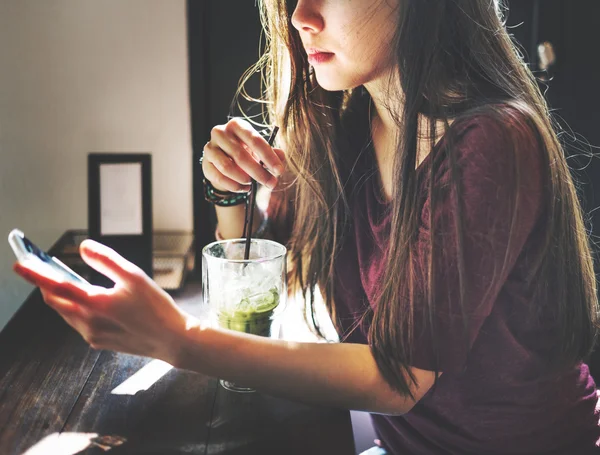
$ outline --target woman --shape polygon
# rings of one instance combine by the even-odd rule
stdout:
[[[303,292],[313,312],[314,295],[320,290],[343,343],[293,343],[205,327],[181,310],[142,271],[102,245],[87,240],[80,248],[86,262],[116,282],[115,289],[80,289],[69,283],[54,283],[16,264],[15,270],[42,288],[44,299],[94,347],[159,358],[179,367],[243,382],[271,394],[306,402],[371,412],[384,454],[593,454],[599,436],[596,389],[584,360],[592,349],[596,335],[598,306],[592,259],[573,182],[542,95],[504,29],[498,0],[264,0],[261,8],[270,45],[265,56],[270,122],[281,127],[279,147],[272,149],[247,121],[235,120],[214,128],[204,151],[203,168],[207,183],[225,194],[219,198],[239,203],[251,177],[274,191],[260,232],[288,245],[290,260],[289,289]],[[218,233],[223,239],[242,236],[244,205],[217,206]]]

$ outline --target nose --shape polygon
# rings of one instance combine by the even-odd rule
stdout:
[[[299,31],[302,31],[310,33],[318,33],[324,28],[324,22],[323,18],[315,7],[314,0],[298,0],[296,7],[292,15],[291,21],[293,26]]]

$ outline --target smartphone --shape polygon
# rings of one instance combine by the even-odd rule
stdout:
[[[8,236],[8,240],[19,263],[20,263],[38,271],[45,276],[66,281],[72,281],[81,284],[91,286],[89,282],[75,272],[55,257],[51,256],[32,242],[18,229],[13,229]]]

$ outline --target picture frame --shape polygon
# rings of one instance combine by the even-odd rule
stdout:
[[[153,246],[151,160],[151,153],[124,153],[92,152],[88,155],[88,236],[92,239],[108,246],[133,263],[140,267],[149,277],[153,279]],[[98,272],[94,277],[95,284],[112,287],[112,281]]]

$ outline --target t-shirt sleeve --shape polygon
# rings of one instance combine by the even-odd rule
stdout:
[[[463,220],[463,249],[465,297],[464,306],[465,321],[460,303],[460,296],[456,218],[456,191],[450,183],[450,171],[446,159],[434,178],[434,186],[439,189],[434,206],[433,226],[434,235],[432,240],[430,220],[430,194],[423,205],[418,234],[412,250],[416,273],[414,292],[414,335],[411,365],[421,369],[434,371],[434,348],[429,332],[432,327],[436,335],[439,358],[439,371],[451,373],[461,370],[485,320],[491,313],[500,291],[519,257],[541,211],[543,155],[533,132],[523,125],[502,125],[495,119],[484,117],[474,121],[458,136],[454,145],[456,151],[458,170],[457,177],[462,187],[460,201]],[[433,279],[435,316],[432,323],[427,310],[426,293],[429,246],[433,240],[433,259],[436,272]],[[511,217],[514,212],[515,218],[512,237],[509,239]],[[518,187],[519,198],[513,196]]]

